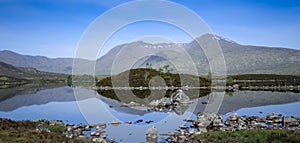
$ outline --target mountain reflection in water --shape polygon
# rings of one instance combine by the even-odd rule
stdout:
[[[147,108],[138,107],[134,108],[122,106],[124,103],[119,101],[110,94],[99,94],[96,91],[82,87],[75,87],[73,88],[65,86],[61,87],[27,87],[17,87],[9,89],[1,89],[0,106],[0,116],[3,118],[9,118],[15,120],[58,119],[68,122],[77,124],[82,123],[110,123],[112,120],[117,119],[121,121],[129,121],[134,122],[140,119],[145,121],[142,123],[132,125],[122,124],[117,127],[112,126],[108,126],[107,133],[110,138],[121,139],[125,142],[140,142],[145,140],[145,130],[153,125],[157,126],[159,133],[164,133],[171,132],[179,126],[183,124],[182,120],[187,117],[195,117],[195,114],[204,110],[207,105],[210,104],[212,97],[222,93],[213,93],[203,90],[197,91],[197,95],[190,96],[192,101],[194,101],[195,109],[193,108],[187,109],[181,116],[173,112],[160,112],[148,111]],[[300,102],[300,93],[286,92],[256,91],[237,91],[235,92],[225,93],[225,95],[219,111],[220,113],[224,114],[242,109],[242,113],[246,113],[248,107],[258,107],[269,105],[274,105],[285,104],[279,107],[283,110],[285,110],[284,106],[291,106],[287,103]],[[191,95],[195,91],[184,91],[187,95]],[[148,125],[144,122],[148,120],[153,120],[154,122]],[[130,136],[128,131],[134,131]],[[285,111],[293,113],[296,111]],[[208,104],[202,104],[208,101]],[[290,104],[296,106],[299,104]],[[27,88],[29,92],[25,92]]]

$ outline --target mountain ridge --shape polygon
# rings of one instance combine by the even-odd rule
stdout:
[[[204,53],[202,48],[198,45],[197,40],[214,38],[219,44],[224,55],[227,70],[227,74],[300,74],[300,50],[276,47],[269,47],[242,45],[230,40],[221,37],[208,34],[198,38],[188,43],[180,44],[176,44],[182,47],[193,59],[198,69],[199,74],[207,74],[210,70],[208,60]],[[105,72],[107,73],[111,73],[111,71],[105,71],[100,69],[111,69],[112,60],[111,59],[115,59],[116,51],[115,49],[111,49],[115,51],[113,53],[110,51],[100,59],[97,60],[97,66],[101,68],[96,68],[97,73]],[[146,66],[145,63],[150,63],[153,65],[157,65],[153,68],[158,68],[165,65],[169,65],[173,62],[168,61],[162,62],[160,60],[153,58],[153,56],[149,55],[149,59],[139,58],[141,59],[136,58],[135,68],[144,67]],[[128,47],[127,46],[132,43],[119,45],[123,48],[120,49],[127,49],[120,52],[124,52],[122,59],[131,58],[135,56],[135,55],[131,53],[136,53],[136,55],[143,54],[149,50],[142,46],[132,47]],[[175,59],[179,57],[168,51],[169,46],[158,50],[156,49],[151,52],[156,53],[155,56],[160,57],[175,57]],[[188,73],[189,68],[183,66],[184,62],[182,62],[182,71]],[[122,64],[131,65],[124,60],[123,59]],[[179,50],[180,53],[180,49],[173,48],[172,50]],[[136,49],[141,49],[138,51],[134,50]],[[139,51],[143,51],[142,53],[138,53]],[[104,58],[110,58],[109,60]],[[162,43],[161,45],[166,43]]]
[[[69,74],[72,72],[72,67],[74,59],[72,58],[49,58],[45,56],[37,56],[25,55],[19,54],[15,52],[7,50],[2,50],[4,51],[0,51],[0,61],[1,61],[5,63],[10,64],[16,67],[20,67],[33,68],[43,71],[47,72],[51,72]],[[87,63],[89,64],[87,66],[91,65],[88,63],[93,63],[91,61],[84,59],[75,59],[79,62],[83,63]],[[86,64],[82,64],[84,68]]]
[[[35,80],[45,78],[45,79],[60,78],[65,78],[68,76],[65,74],[61,74],[49,72],[40,71],[34,68],[14,67],[16,66],[14,66],[0,61],[0,76],[3,76],[12,78],[16,78],[20,80]]]
[[[96,64],[92,61],[84,59],[62,58],[50,58],[43,56],[38,56],[22,55],[8,50],[0,51],[0,61],[10,64],[17,67],[28,67],[35,68],[42,71],[71,74],[72,70],[73,60],[76,60],[77,64],[83,69],[96,69],[96,75],[110,75],[112,72],[112,65],[118,54],[118,59],[124,59],[121,64],[128,65],[128,68],[138,68],[145,67],[147,63],[151,63],[155,69],[171,63],[173,61],[162,60],[161,57],[178,57],[175,52],[181,52],[181,50],[185,50],[193,59],[197,67],[200,74],[207,74],[210,70],[208,60],[200,46],[196,42],[204,37],[200,37],[188,43],[163,43],[153,44],[140,41],[118,45],[109,51],[103,56],[97,59]],[[219,36],[211,35],[205,35],[207,39],[212,38],[218,42],[224,55],[227,70],[227,74],[263,74],[267,73],[272,74],[300,74],[300,50],[277,47],[271,47],[244,45],[239,44],[229,39],[223,38]],[[183,72],[189,72],[189,68],[184,66],[184,60],[182,66]],[[153,55],[149,55],[149,58],[145,57],[139,57],[139,55],[143,55],[145,53],[152,53]],[[136,61],[133,65],[129,65],[127,61]],[[82,74],[94,74],[87,71],[82,71]],[[125,71],[129,69],[124,69]]]

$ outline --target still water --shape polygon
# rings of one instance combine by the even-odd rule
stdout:
[[[62,120],[67,123],[81,124],[108,123],[106,133],[110,139],[112,138],[119,142],[138,142],[145,141],[146,130],[153,125],[157,127],[159,134],[164,133],[172,132],[180,126],[185,124],[184,119],[189,118],[196,118],[196,113],[203,111],[208,104],[202,104],[208,100],[211,95],[200,97],[196,99],[192,99],[193,103],[188,109],[184,109],[183,112],[178,113],[172,112],[158,112],[148,111],[146,106],[129,107],[123,106],[122,102],[103,96],[93,90],[82,87],[77,87],[73,88],[65,86],[63,87],[18,87],[7,89],[0,89],[0,117],[16,120],[26,120],[49,119]],[[225,118],[232,113],[237,113],[241,115],[253,115],[264,116],[268,113],[273,112],[289,116],[296,116],[300,117],[300,111],[298,110],[300,106],[300,93],[286,92],[256,91],[237,91],[229,94],[224,92],[224,97],[220,105],[219,112],[223,114]],[[118,126],[113,126],[110,124],[112,120],[118,120],[122,122],[132,122],[131,125],[123,123]],[[149,124],[145,123],[145,121],[154,121]],[[143,122],[135,123],[142,118]]]

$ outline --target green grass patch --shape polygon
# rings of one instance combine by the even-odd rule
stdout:
[[[220,131],[203,133],[203,134],[197,136],[196,139],[202,141],[217,142],[221,143],[226,142],[237,142],[258,143],[270,143],[295,142],[295,143],[300,141],[300,133],[299,131],[285,130],[273,129],[275,130],[270,130],[266,129],[268,130],[241,130],[232,132],[230,131]]]
[[[52,133],[59,134],[63,134],[64,131],[66,131],[66,127],[62,125],[52,125],[46,124],[45,127],[49,129]]]
[[[88,143],[92,142],[88,140],[76,139],[70,139],[64,136],[63,133],[65,131],[65,127],[61,125],[58,125],[50,126],[48,121],[44,122],[18,121],[14,121],[7,119],[0,119],[0,142],[3,143],[32,143],[37,142],[41,143],[52,142],[57,143],[55,142],[76,143]],[[48,128],[51,132],[50,133],[46,132],[42,132],[38,131],[35,129],[38,124],[42,123],[46,126],[44,127]]]

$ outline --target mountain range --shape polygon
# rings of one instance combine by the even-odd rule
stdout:
[[[0,89],[10,88],[14,87],[18,87],[21,85],[25,84],[29,84],[38,86],[45,85],[49,86],[53,84],[57,85],[56,86],[60,85],[64,85],[64,83],[68,80],[66,80],[68,75],[67,74],[57,73],[50,72],[40,71],[34,68],[16,67],[6,63],[0,61]],[[0,91],[1,95],[1,99],[6,97],[8,96],[4,94],[6,93]],[[19,88],[21,89],[25,90],[29,90],[25,88]],[[15,92],[19,91],[19,89],[18,90],[14,90]]]
[[[73,58],[50,58],[42,56],[40,56],[22,55],[8,50],[2,50],[4,51],[0,51],[0,61],[10,64],[16,67],[21,67],[34,68],[41,71],[70,74],[72,72]],[[76,59],[77,62],[82,63],[82,66],[84,69],[85,63],[89,63],[91,61],[80,59]]]
[[[152,44],[139,41],[120,45],[113,48],[106,54],[98,59],[96,62],[83,59],[61,58],[49,58],[41,56],[35,56],[23,55],[10,51],[5,50],[0,52],[0,61],[10,64],[17,67],[28,67],[43,71],[69,74],[72,73],[72,67],[74,59],[81,69],[79,74],[92,74],[91,70],[95,69],[96,75],[109,75],[113,72],[122,72],[132,68],[138,68],[145,67],[150,64],[152,68],[156,69],[168,65],[176,72],[190,73],[189,61],[182,57],[188,55],[191,59],[199,74],[207,74],[210,70],[209,61],[201,47],[196,43],[199,41],[211,38],[217,41],[219,44],[223,53],[226,65],[227,74],[287,74],[300,75],[300,50],[291,49],[285,48],[256,46],[242,45],[227,39],[218,36],[210,35],[205,35],[187,43],[168,43]]]

